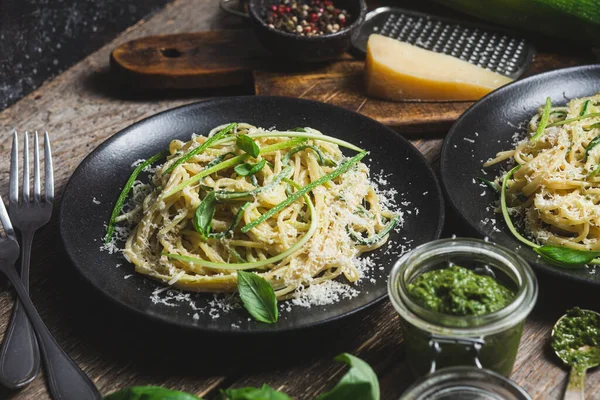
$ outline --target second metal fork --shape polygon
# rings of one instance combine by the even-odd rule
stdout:
[[[19,203],[19,165],[18,134],[14,132],[10,174],[9,214],[14,226],[21,234],[21,281],[27,292],[29,287],[29,272],[31,249],[34,235],[37,230],[48,222],[51,217],[54,197],[54,185],[50,142],[46,131],[44,139],[45,182],[44,197],[41,189],[39,143],[38,132],[34,134],[33,187],[33,197],[30,196],[29,133],[24,133],[22,197]],[[0,354],[0,382],[10,388],[19,388],[32,381],[38,373],[40,368],[40,356],[37,340],[21,303],[17,301],[14,307],[11,321],[8,327]]]
[[[0,236],[0,270],[11,282],[35,330],[44,358],[46,368],[47,382],[51,397],[56,400],[100,400],[101,396],[94,384],[90,379],[60,347],[41,319],[13,265],[19,256],[20,247],[17,241],[14,230],[2,199],[0,195]]]

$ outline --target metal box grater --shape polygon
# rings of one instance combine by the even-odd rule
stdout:
[[[499,28],[453,20],[398,8],[382,7],[368,13],[364,22],[352,39],[353,51],[355,56],[362,58],[366,57],[366,48],[369,35],[375,33],[390,37],[429,50],[449,55],[501,74],[514,79],[522,75],[532,61],[535,52],[533,46],[527,41]]]

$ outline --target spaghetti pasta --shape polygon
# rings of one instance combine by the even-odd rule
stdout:
[[[491,166],[512,157],[519,167],[509,178],[506,185],[506,196],[511,215],[521,215],[526,232],[539,243],[570,248],[575,250],[592,251],[600,250],[600,162],[600,111],[600,93],[594,96],[571,100],[565,107],[552,107],[549,103],[544,107],[530,120],[528,127],[529,135],[517,144],[513,150],[499,152],[495,158],[485,163],[484,167]],[[501,185],[504,174],[495,179]]]
[[[121,215],[117,221],[127,220],[135,226],[126,241],[124,255],[135,267],[136,272],[147,275],[181,289],[203,292],[231,292],[237,289],[237,270],[252,270],[270,282],[278,299],[294,297],[304,288],[343,276],[350,282],[357,282],[362,276],[353,259],[362,253],[376,249],[385,243],[391,230],[401,221],[401,215],[388,209],[369,179],[369,168],[359,161],[366,153],[355,145],[326,136],[311,128],[288,131],[265,130],[245,123],[217,126],[206,136],[195,136],[188,142],[173,140],[170,144],[166,162],[156,168],[149,193],[131,210]],[[246,135],[258,146],[259,151],[254,158],[240,144],[239,137]],[[359,152],[355,157],[347,158],[341,152],[340,145]]]

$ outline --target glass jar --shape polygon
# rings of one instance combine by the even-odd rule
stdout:
[[[496,400],[531,400],[529,394],[514,382],[500,375],[488,370],[479,369],[472,367],[457,366],[445,368],[417,381],[403,393],[400,400]]]
[[[388,291],[392,304],[400,315],[408,364],[415,375],[423,375],[447,366],[469,365],[492,370],[507,377],[511,373],[521,337],[524,321],[534,306],[538,291],[535,275],[526,261],[514,253],[496,244],[476,239],[459,238],[437,240],[420,246],[400,258],[393,267],[388,282]],[[504,286],[512,290],[515,296],[512,302],[502,309],[480,316],[460,316],[443,314],[424,308],[409,296],[407,286],[422,273],[447,267],[457,265],[471,270],[479,274],[491,276]]]

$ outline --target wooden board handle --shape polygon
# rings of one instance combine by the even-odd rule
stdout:
[[[223,30],[143,37],[123,44],[113,50],[110,60],[112,70],[122,81],[130,85],[143,88],[177,88],[181,89],[222,87],[239,85],[252,82],[252,70],[267,64],[270,60],[269,55],[256,40],[251,30]]]

